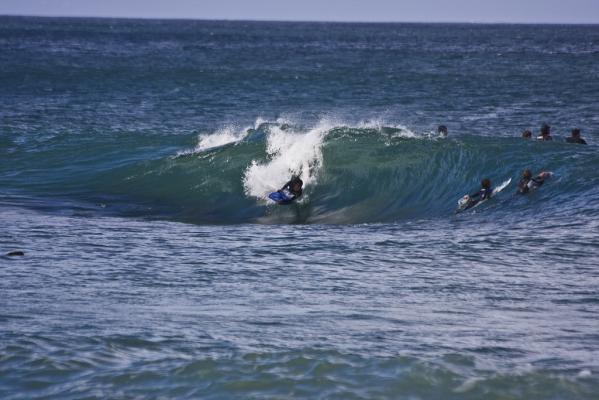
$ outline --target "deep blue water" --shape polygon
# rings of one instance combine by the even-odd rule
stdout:
[[[0,256],[0,398],[344,398],[477,399],[596,399],[599,392],[599,153],[599,26],[431,24],[360,24],[16,18],[0,16],[0,255],[20,249],[24,257]],[[476,210],[454,214],[458,198],[475,190],[483,178],[512,184]],[[268,203],[267,193],[280,187],[293,173],[303,177],[306,192],[297,204],[282,207]],[[555,175],[531,195],[517,196],[515,187],[523,169],[552,171]],[[552,126],[553,143],[519,138],[525,128],[537,133],[544,121]],[[569,144],[564,141],[572,128],[579,127],[589,146]],[[447,124],[450,136],[441,139],[435,132],[438,124]]]

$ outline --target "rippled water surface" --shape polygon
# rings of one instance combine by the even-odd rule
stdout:
[[[226,397],[236,394],[263,397],[354,397],[399,396],[458,398],[503,398],[507,395],[530,398],[592,398],[596,394],[598,285],[596,258],[597,236],[581,234],[599,228],[594,220],[581,225],[560,221],[540,224],[533,233],[526,224],[515,222],[499,232],[495,223],[481,219],[436,223],[434,229],[422,221],[385,225],[335,226],[198,226],[175,223],[133,221],[114,218],[84,219],[77,216],[46,216],[5,209],[2,218],[14,222],[2,244],[14,243],[29,250],[25,258],[3,262],[1,285],[3,295],[1,372],[3,393],[16,398],[37,395],[64,397],[149,395]],[[573,240],[564,246],[563,236]]]
[[[0,399],[190,398],[596,399],[599,387],[599,158],[597,154],[599,29],[595,26],[549,26],[278,23],[0,18]],[[454,214],[457,200],[487,176],[496,184],[512,178],[512,184],[474,211]],[[306,182],[304,196],[296,205],[276,207],[266,199],[294,173]],[[554,171],[554,177],[528,197],[515,195],[516,182],[524,168]],[[554,143],[524,141],[518,137],[526,127],[537,131],[541,121],[553,125]],[[564,138],[572,127],[580,126],[589,146],[565,144]],[[441,122],[449,126],[449,138],[437,138],[436,128]],[[19,249],[24,256],[4,256]]]

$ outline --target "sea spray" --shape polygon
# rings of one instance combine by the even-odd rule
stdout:
[[[272,123],[262,117],[258,117],[252,126],[246,126],[241,129],[239,125],[233,124],[226,125],[212,133],[203,133],[198,136],[198,144],[194,150],[193,148],[193,153],[200,153],[215,148],[234,143],[238,143],[248,137],[252,133],[258,131],[265,132]],[[285,123],[283,119],[278,119],[274,124],[284,125]]]
[[[231,126],[228,126],[212,134],[202,134],[198,136],[199,142],[195,151],[198,152],[204,151],[209,149],[219,147],[227,144],[239,142],[241,140],[247,135],[248,127],[241,130]]]
[[[330,125],[322,123],[304,133],[296,132],[290,129],[284,130],[279,127],[273,127],[267,138],[267,162],[261,162],[254,159],[245,172],[244,179],[244,187],[246,195],[266,200],[268,193],[278,189],[292,176],[299,176],[303,181],[305,187],[315,185],[319,169],[323,164],[322,148],[325,136],[331,129]]]

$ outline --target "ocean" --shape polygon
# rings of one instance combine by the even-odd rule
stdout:
[[[599,26],[562,25],[395,24],[93,19],[0,17],[0,399],[234,399],[598,399],[599,389]],[[455,214],[458,199],[479,189],[483,177],[497,185],[511,178],[511,184],[483,205]],[[295,174],[304,180],[304,194],[295,204],[278,206],[266,197]],[[515,194],[522,170],[553,171],[553,177],[527,196]],[[536,137],[542,123],[551,125],[553,142],[521,139],[522,130],[530,129]],[[564,142],[573,128],[580,128],[588,146]],[[449,128],[445,139],[436,134],[441,123]]]

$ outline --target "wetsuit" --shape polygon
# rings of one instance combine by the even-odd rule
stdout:
[[[580,138],[569,137],[565,139],[567,143],[571,143],[582,144],[587,145],[587,143],[584,139]]]
[[[469,198],[470,198],[468,204],[465,208],[466,209],[470,208],[474,206],[480,202],[488,199],[492,196],[493,192],[493,188],[482,188],[482,189],[475,193],[470,195]]]
[[[293,179],[292,179],[283,186],[279,191],[280,192],[285,195],[288,199],[280,203],[287,204],[292,202],[301,196],[303,192],[301,188],[297,191],[293,191],[293,185],[298,181]]]
[[[518,185],[518,193],[522,194],[526,194],[527,193],[532,189],[536,189],[542,185],[543,185],[545,179],[538,175],[532,178],[522,178]]]

